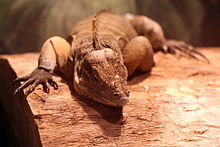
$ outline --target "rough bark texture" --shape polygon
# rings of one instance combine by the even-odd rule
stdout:
[[[123,110],[109,107],[90,101],[77,98],[71,94],[70,87],[65,84],[61,78],[55,77],[60,89],[56,91],[52,89],[49,95],[42,92],[41,86],[29,96],[28,100],[36,119],[39,129],[42,142],[44,147],[67,146],[161,146],[220,146],[220,105],[219,107],[220,99],[220,52],[219,48],[211,48],[206,50],[201,50],[211,61],[210,65],[203,62],[185,58],[178,59],[171,55],[159,53],[155,55],[156,66],[152,70],[150,75],[145,74],[136,77],[129,81],[131,92],[131,100],[129,104],[125,106]],[[32,71],[37,65],[38,54],[34,53],[17,55],[6,55],[6,57],[19,76],[24,75]]]
[[[3,59],[0,59],[0,114],[0,118],[1,120],[0,125],[1,138],[0,136],[1,143],[0,141],[1,146],[10,146],[27,147],[31,146],[32,147],[38,147],[42,146],[41,143],[39,134],[37,126],[33,118],[33,115],[27,101],[24,96],[23,92],[20,93],[14,96],[13,93],[15,89],[15,87],[19,85],[17,84],[13,84],[13,80],[16,78],[16,74],[10,66],[7,60]]]

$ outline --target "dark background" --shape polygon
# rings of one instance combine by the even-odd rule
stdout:
[[[130,13],[137,14],[144,14],[159,22],[162,26],[165,32],[167,38],[174,38],[179,40],[183,40],[195,46],[220,46],[220,0],[110,0],[35,0],[0,0],[0,53],[17,53],[35,51],[39,51],[44,41],[50,36],[57,35],[65,37],[73,25],[82,18],[87,16],[102,9],[110,9],[120,14]]]

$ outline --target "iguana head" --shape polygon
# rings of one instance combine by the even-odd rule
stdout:
[[[129,95],[129,91],[127,87],[127,70],[123,63],[120,59],[116,53],[116,52],[111,49],[107,48],[105,48],[105,49],[93,51],[85,56],[85,57],[78,75],[78,81],[75,85],[77,93],[92,99],[96,101],[106,105],[118,107],[123,106],[128,102]]]

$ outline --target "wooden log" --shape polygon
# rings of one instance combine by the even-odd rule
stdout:
[[[15,88],[16,87],[20,85],[18,84],[14,84],[13,82],[16,77],[17,77],[14,71],[10,66],[7,60],[3,59],[0,59],[0,113],[0,117],[1,121],[0,125],[1,139],[1,146],[9,146],[32,147],[38,147],[42,146],[37,126],[33,118],[33,115],[25,97],[23,92],[20,93],[16,95],[13,95]]]
[[[211,60],[211,64],[206,64],[205,62],[184,58],[179,59],[174,56],[167,54],[157,53],[155,56],[156,65],[150,74],[138,75],[129,82],[129,86],[131,90],[131,102],[122,109],[117,109],[104,106],[95,102],[75,97],[71,92],[71,81],[69,85],[59,77],[54,77],[59,86],[59,90],[51,90],[49,95],[42,92],[42,88],[40,85],[28,98],[29,103],[35,116],[35,120],[38,125],[43,146],[49,147],[62,146],[144,146],[220,146],[220,88],[220,48],[211,48],[201,50]],[[37,58],[39,54],[35,53],[29,53],[18,55],[4,55],[8,60],[19,76],[30,73],[37,66]]]

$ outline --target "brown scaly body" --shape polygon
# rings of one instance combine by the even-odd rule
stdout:
[[[74,39],[74,44],[73,48],[77,55],[83,56],[85,54],[92,51],[93,50],[99,50],[105,48],[110,48],[118,53],[119,56],[121,56],[121,49],[123,49],[128,42],[133,38],[137,36],[137,34],[133,27],[131,25],[128,20],[127,20],[122,16],[116,15],[110,12],[106,11],[102,11],[89,17],[79,22],[73,29],[70,34]],[[83,52],[84,54],[81,53]]]
[[[74,89],[78,95],[89,98],[106,105],[115,106],[124,106],[128,101],[129,95],[129,91],[127,87],[127,78],[136,71],[143,72],[149,71],[154,66],[153,55],[153,50],[161,49],[173,53],[177,50],[181,50],[193,57],[196,52],[192,52],[190,47],[184,43],[175,41],[171,43],[165,39],[162,29],[158,23],[144,16],[133,16],[129,18],[112,13],[108,11],[101,11],[81,21],[75,26],[66,40],[60,37],[55,36],[48,39],[43,45],[39,59],[38,68],[28,75],[17,79],[17,81],[25,81],[16,91],[16,93],[30,85],[30,87],[26,92],[26,94],[32,93],[38,84],[42,84],[44,92],[49,92],[48,83],[55,88],[57,88],[57,84],[53,81],[51,74],[57,71],[62,73],[69,79],[73,81]]]

